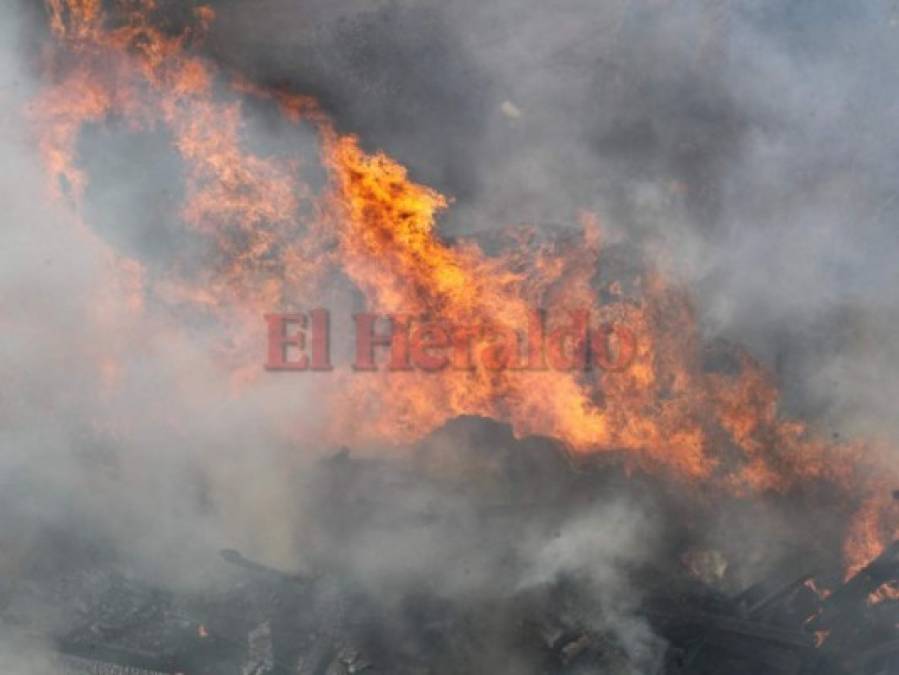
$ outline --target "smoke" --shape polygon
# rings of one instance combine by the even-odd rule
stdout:
[[[264,381],[238,400],[226,371],[219,366],[216,346],[229,338],[220,329],[172,330],[190,318],[139,311],[140,298],[129,292],[141,282],[139,270],[123,269],[115,250],[144,255],[152,275],[154,258],[165,253],[159,239],[147,238],[146,194],[165,194],[169,175],[148,149],[134,147],[113,166],[103,165],[103,151],[90,154],[95,184],[102,186],[86,210],[88,217],[104,207],[117,213],[118,226],[113,235],[82,220],[68,201],[49,199],[49,182],[36,151],[32,109],[41,82],[36,74],[46,18],[41,11],[8,5],[0,12],[3,40],[0,56],[2,179],[6,220],[0,236],[0,292],[4,312],[0,367],[5,384],[0,403],[0,477],[3,507],[0,562],[4,575],[4,621],[23,621],[39,634],[58,598],[22,602],[34,590],[31,584],[91,565],[99,556],[120,560],[124,569],[162,584],[193,588],[215,575],[215,551],[228,545],[257,550],[261,557],[289,566],[297,563],[297,543],[291,514],[295,499],[291,479],[300,459],[286,422],[302,410],[315,417],[314,404],[303,382]],[[119,168],[128,165],[140,185],[128,184]]]
[[[210,53],[231,67],[320,96],[344,129],[359,132],[370,147],[383,148],[412,168],[414,177],[453,196],[458,200],[442,225],[447,235],[488,230],[511,223],[574,224],[579,208],[599,212],[609,239],[626,238],[645,245],[694,290],[707,334],[744,344],[782,378],[788,411],[826,418],[840,428],[872,427],[890,439],[896,431],[885,418],[880,391],[891,388],[891,354],[873,344],[889,345],[895,301],[895,146],[888,121],[896,105],[895,50],[896,6],[887,0],[849,7],[842,3],[737,3],[724,0],[566,2],[391,2],[348,4],[335,11],[326,3],[292,4],[270,0],[259,7],[224,7],[211,39]]]
[[[359,132],[368,148],[382,148],[411,168],[412,175],[456,199],[440,226],[444,236],[481,235],[512,223],[574,228],[583,208],[600,214],[606,242],[628,241],[690,289],[705,337],[743,345],[778,378],[784,414],[810,419],[835,436],[873,438],[894,449],[897,431],[889,406],[897,386],[893,337],[897,328],[895,205],[896,147],[888,120],[896,107],[896,3],[883,1],[851,6],[836,2],[801,3],[637,0],[538,2],[391,2],[348,4],[338,11],[325,2],[296,5],[272,0],[260,8],[224,8],[210,38],[209,53],[228,67],[320,96],[343,130]],[[888,449],[884,462],[895,464],[895,452]]]
[[[649,544],[659,534],[653,529],[658,526],[634,503],[609,501],[595,510],[582,513],[568,521],[553,539],[535,542],[533,556],[520,582],[523,587],[553,583],[560,578],[575,576],[592,591],[592,599],[596,604],[589,615],[588,625],[597,630],[610,631],[619,641],[626,654],[629,671],[635,673],[654,673],[659,671],[665,644],[638,615],[640,595],[635,593],[633,585],[624,573],[625,569],[649,561],[656,552]]]
[[[0,639],[0,666],[6,672],[27,675],[54,675],[60,672],[60,664],[48,655],[48,646],[15,632],[11,632]]]
[[[205,55],[257,81],[316,95],[341,129],[358,133],[370,148],[382,148],[411,168],[414,178],[455,197],[441,233],[482,235],[506,224],[572,225],[584,208],[599,213],[608,239],[634,242],[693,289],[706,334],[745,344],[779,374],[789,409],[819,417],[840,431],[897,435],[890,404],[899,387],[892,344],[897,325],[895,212],[896,148],[890,124],[898,105],[895,72],[898,22],[893,3],[731,3],[720,0],[494,1],[329,3],[263,0],[253,3],[219,3]],[[662,646],[634,616],[640,596],[623,570],[653,560],[659,515],[630,500],[613,499],[510,531],[482,513],[503,488],[493,484],[483,495],[381,468],[351,486],[352,501],[337,500],[322,485],[348,493],[316,460],[332,451],[293,434],[297,416],[312,429],[320,417],[314,379],[265,379],[237,395],[210,346],[229,337],[205,325],[188,332],[165,329],[183,317],[137,316],[113,289],[123,282],[109,247],[140,258],[151,274],[164,275],[171,254],[200,259],[208,252],[165,215],[180,200],[178,169],[163,137],[95,129],[82,141],[91,183],[84,214],[90,236],[65,204],[50,202],[26,114],[40,81],[35,77],[39,12],[8,6],[0,13],[0,137],[6,223],[0,234],[0,295],[4,314],[0,366],[5,385],[0,401],[1,569],[16,588],[41,560],[39,576],[90,563],[99,547],[132,572],[164,585],[193,588],[215,583],[220,572],[214,551],[231,546],[284,569],[339,568],[369,588],[388,609],[424,588],[463,602],[533,591],[572,576],[586,580],[601,611],[594,623],[615,633],[640,672],[651,672]],[[303,158],[314,156],[314,141],[288,133],[259,113],[248,133],[259,146],[291,142]],[[464,441],[456,436],[450,453],[480,453],[495,440]],[[41,627],[50,600],[21,610]],[[90,367],[100,356],[117,365],[104,373]],[[116,397],[105,396],[104,377],[117,380]],[[0,644],[1,658],[30,658]],[[43,672],[34,664],[7,668],[9,672]],[[753,532],[755,542],[777,525],[766,523]]]
[[[397,496],[397,476],[389,469],[386,481],[367,480],[352,488],[352,501],[333,501],[348,488],[322,493],[321,457],[334,449],[316,446],[317,380],[273,377],[251,383],[237,395],[229,372],[219,364],[216,345],[230,339],[222,329],[163,311],[139,292],[147,276],[163,276],[172,253],[201,262],[208,253],[181,228],[166,220],[179,197],[178,167],[162,133],[130,134],[112,124],[88,129],[80,141],[80,160],[91,181],[80,213],[68,199],[48,199],[48,180],[35,150],[31,105],[43,82],[37,74],[41,54],[31,41],[44,35],[40,14],[8,7],[3,10],[2,94],[5,114],[2,137],[7,223],[0,237],[0,297],[4,298],[2,445],[0,476],[4,487],[0,563],[4,576],[0,659],[10,672],[36,674],[53,670],[50,643],[66,634],[75,619],[69,595],[85,593],[89,570],[110,568],[164,587],[190,591],[214,588],[225,576],[218,549],[237,548],[268,564],[287,569],[342,571],[392,612],[393,631],[411,630],[398,610],[413,594],[436,588],[452,602],[492,602],[515,594],[517,574],[500,584],[509,556],[516,558],[524,589],[554,583],[561,573],[581,568],[587,556],[607,539],[616,555],[597,563],[597,592],[614,577],[624,585],[623,566],[645,557],[632,536],[619,540],[602,532],[590,547],[574,547],[562,569],[542,569],[546,530],[524,519],[521,542],[512,539],[501,521],[487,522],[482,509],[506,493],[499,483],[482,495],[456,494],[438,479],[406,481]],[[659,652],[642,623],[617,604],[596,621],[597,628],[610,624],[629,650]],[[279,132],[259,118],[248,132],[257,144],[280,142]],[[504,643],[488,659],[507,665],[515,650]],[[583,514],[574,513],[575,538],[585,541]],[[140,259],[142,268],[124,267],[118,252]],[[484,439],[461,450],[480,453],[493,441]],[[295,436],[297,425],[309,430],[311,441]],[[300,138],[297,153],[311,153]],[[360,499],[367,517],[358,518]]]

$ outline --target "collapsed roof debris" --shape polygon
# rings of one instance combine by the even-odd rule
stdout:
[[[899,597],[871,595],[884,584],[899,584],[899,542],[845,583],[838,571],[802,570],[802,555],[781,561],[764,579],[737,593],[718,582],[745,561],[732,559],[724,566],[721,551],[709,552],[716,574],[697,573],[693,544],[679,531],[669,557],[649,563],[629,563],[619,590],[634,597],[629,620],[644,622],[661,641],[660,659],[652,671],[638,670],[648,662],[624,640],[616,619],[602,613],[607,600],[588,578],[571,571],[531,584],[494,582],[495,597],[442,593],[440,587],[425,587],[388,605],[350,566],[333,565],[310,574],[276,569],[231,549],[217,556],[228,580],[200,593],[159,589],[122,574],[112,562],[40,582],[41,592],[66,615],[68,624],[51,636],[63,655],[63,673],[94,675],[186,674],[191,675],[325,675],[489,672],[494,654],[517,653],[530,665],[517,671],[543,674],[649,672],[653,675],[747,674],[798,675],[881,675],[899,667]],[[616,463],[572,465],[553,443],[539,439],[514,440],[504,427],[479,419],[459,420],[430,440],[442,447],[446,438],[479,437],[478,448],[493,447],[489,457],[458,455],[460,463],[488,461],[496,475],[474,489],[464,474],[437,477],[427,469],[434,459],[426,441],[412,460],[357,459],[345,450],[317,466],[318,510],[335,518],[325,525],[345,544],[357,547],[361,533],[380,528],[385,536],[425,527],[445,536],[461,527],[461,514],[431,509],[414,518],[407,508],[409,485],[433,481],[435,494],[465,489],[478,520],[512,533],[511,542],[530,530],[560,531],[575,513],[619,490],[639,491],[640,480],[633,475],[625,482]],[[510,576],[518,576],[522,553],[510,542],[498,548]],[[567,498],[540,489],[540,478],[550,474]],[[4,608],[3,621],[15,622],[16,601]]]

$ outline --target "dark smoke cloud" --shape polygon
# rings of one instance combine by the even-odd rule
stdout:
[[[856,332],[877,333],[889,344],[892,325],[882,317],[896,306],[896,152],[890,120],[896,106],[896,3],[768,2],[629,0],[543,2],[443,2],[303,3],[269,0],[249,6],[223,3],[210,48],[212,55],[234,68],[320,95],[343,129],[360,133],[368,146],[386,149],[411,167],[415,177],[458,198],[443,227],[446,234],[484,230],[511,223],[572,223],[577,209],[596,208],[612,232],[658,244],[671,264],[695,287],[707,330],[744,343],[781,374],[789,405],[799,413],[883,409],[863,393],[884,387],[864,372],[890,370],[891,355],[858,343]],[[849,358],[863,362],[854,375],[830,367]]]

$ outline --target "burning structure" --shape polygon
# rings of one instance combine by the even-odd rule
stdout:
[[[745,40],[773,19],[721,3],[610,3],[600,10],[571,2],[570,21],[589,17],[597,50],[535,38],[532,58],[545,65],[588,62],[592,73],[569,87],[599,83],[625,103],[638,100],[627,78],[667,81],[663,57],[679,59],[700,92],[685,110],[672,110],[677,141],[640,108],[613,115],[591,141],[599,161],[640,187],[630,205],[590,196],[615,180],[574,153],[571,170],[588,176],[543,196],[534,173],[558,171],[550,145],[568,147],[541,102],[555,94],[522,78],[516,96],[503,94],[484,143],[523,128],[539,137],[505,166],[494,149],[483,154],[493,172],[483,185],[449,167],[455,200],[426,184],[384,150],[367,148],[365,111],[316,79],[341,69],[321,60],[329,39],[356,44],[361,62],[415,76],[418,60],[439,53],[433,76],[453,74],[449,37],[423,45],[399,36],[406,21],[431,39],[460,20],[455,9],[418,8],[401,2],[338,10],[310,2],[299,16],[322,27],[323,39],[301,24],[290,45],[310,66],[291,78],[227,45],[235,27],[257,26],[244,5],[143,0],[48,0],[37,9],[11,10],[29,43],[12,62],[30,83],[7,134],[16,172],[45,206],[16,206],[9,241],[10,350],[9,445],[4,462],[8,532],[0,540],[7,577],[2,614],[10,672],[309,673],[892,673],[899,669],[899,506],[893,433],[887,425],[849,436],[831,428],[809,401],[785,402],[780,390],[788,371],[711,332],[684,261],[700,239],[678,219],[709,227],[734,216],[729,187],[714,182],[731,155],[777,154],[770,111],[743,118],[732,112],[746,91],[720,92],[730,59],[723,34]],[[315,306],[393,318],[387,358],[394,359],[406,317],[425,317],[431,327],[410,361],[434,367],[356,367],[337,361],[301,374],[266,372],[267,314],[304,314]],[[460,2],[478,36],[494,38],[505,2],[485,11]],[[662,55],[646,64],[621,37],[645,33]],[[437,125],[447,130],[485,103],[448,106]],[[666,29],[697,38],[695,51],[671,47]],[[266,2],[251,9],[273,18],[289,14],[288,3]],[[549,19],[537,11],[518,27],[526,39]],[[645,224],[665,204],[672,208],[671,227]],[[634,170],[652,146],[659,175]],[[825,184],[860,191],[849,177],[834,172]],[[336,351],[349,349],[340,326],[330,326]],[[414,165],[427,164],[430,152],[404,148]],[[479,225],[462,234],[453,210]],[[769,134],[747,149],[731,138]],[[403,88],[373,95],[405,103]],[[489,64],[496,41],[475,50]],[[372,30],[397,50],[380,52]],[[347,78],[363,100],[366,82]]]

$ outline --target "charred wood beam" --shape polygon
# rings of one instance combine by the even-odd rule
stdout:
[[[744,617],[758,618],[768,610],[776,606],[780,603],[788,599],[794,592],[798,590],[808,581],[814,577],[814,574],[809,573],[803,575],[788,582],[779,585],[756,601],[752,602],[743,596],[740,596],[740,603],[743,608]]]
[[[863,600],[873,591],[884,583],[896,579],[899,574],[899,540],[885,550],[880,556],[870,563],[834,592],[826,601],[825,605],[837,605],[848,600]]]
[[[76,644],[62,643],[57,647],[63,658],[78,659],[89,662],[106,664],[111,667],[128,668],[134,669],[138,672],[165,673],[175,672],[175,665],[171,658],[148,652],[94,643],[80,643]],[[117,672],[112,670],[107,672]]]
[[[91,660],[69,655],[63,655],[60,659],[61,671],[63,675],[169,675],[163,672],[122,665]]]
[[[813,637],[803,631],[793,630],[755,621],[689,610],[681,613],[667,613],[655,611],[649,612],[649,616],[662,626],[677,627],[678,631],[688,630],[698,637],[704,637],[711,634],[729,633],[749,638],[797,648],[809,648],[814,647]]]
[[[308,585],[313,579],[301,574],[284,572],[245,558],[241,553],[235,550],[227,549],[220,551],[221,556],[225,561],[265,577],[276,580],[301,585]]]
[[[853,621],[855,616],[864,610],[868,595],[887,582],[899,579],[899,540],[885,550],[882,554],[836,590],[822,603],[822,613],[808,625],[814,630],[832,628]]]

